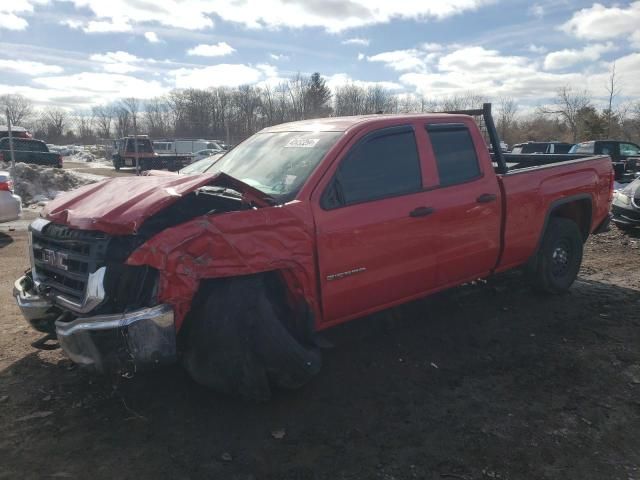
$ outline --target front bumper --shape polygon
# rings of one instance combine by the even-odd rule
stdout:
[[[620,205],[615,203],[612,205],[613,223],[620,224],[626,226],[640,226],[640,209],[636,208],[632,205]]]
[[[25,276],[14,283],[14,296],[24,316],[35,329],[42,331],[55,331],[59,344],[70,359],[78,364],[100,373],[115,372],[133,372],[152,368],[164,364],[176,362],[176,338],[173,309],[168,305],[159,305],[124,313],[80,317],[70,321],[65,321],[66,316],[48,300],[29,291],[30,278]]]

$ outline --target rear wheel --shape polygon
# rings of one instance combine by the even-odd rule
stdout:
[[[540,248],[529,269],[529,274],[534,288],[545,293],[558,294],[566,292],[576,279],[581,265],[583,253],[583,239],[580,231],[576,223],[569,219],[554,217],[548,223]]]
[[[270,397],[272,387],[297,388],[303,385],[317,373],[321,366],[321,356],[318,349],[295,338],[278,316],[281,309],[276,308],[269,297],[261,276],[247,276],[215,281],[205,286],[194,305],[194,309],[185,326],[185,347],[182,361],[186,370],[196,382],[220,392],[252,401],[267,401]]]

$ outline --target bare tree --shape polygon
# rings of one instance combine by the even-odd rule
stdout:
[[[76,125],[78,136],[82,143],[87,143],[95,141],[95,137],[93,128],[94,122],[93,116],[87,113],[88,114],[82,114],[76,118]]]
[[[514,140],[514,136],[513,134],[515,119],[518,108],[516,101],[512,98],[508,97],[501,97],[498,101],[496,128],[497,128],[500,138],[506,142],[511,144]]]
[[[296,120],[301,120],[306,118],[305,108],[306,104],[305,100],[307,97],[307,93],[309,89],[310,83],[309,79],[298,73],[288,81],[288,90],[293,112],[293,118]]]
[[[616,97],[621,93],[621,89],[618,83],[618,79],[616,75],[616,63],[614,62],[611,68],[609,78],[606,87],[608,94],[608,107],[604,113],[607,123],[607,129],[606,136],[610,138],[612,129],[612,124],[616,116],[613,105]]]
[[[97,134],[103,139],[109,139],[111,136],[111,130],[113,121],[115,114],[115,110],[114,106],[110,105],[102,105],[93,107],[92,112],[95,119],[97,130]]]
[[[131,118],[132,123],[136,126],[138,113],[140,112],[140,101],[136,98],[132,97],[128,97],[121,100],[122,107],[127,110]]]
[[[564,86],[557,91],[556,100],[554,104],[550,106],[541,108],[540,113],[554,115],[562,119],[571,131],[572,139],[574,143],[578,141],[579,131],[579,126],[580,112],[591,105],[590,95],[586,90],[574,92],[572,88],[568,86]]]
[[[131,123],[131,116],[128,110],[122,106],[119,106],[114,108],[116,124],[116,133],[115,131],[117,137],[124,137],[130,133]]]
[[[13,125],[18,125],[28,120],[33,115],[33,106],[32,102],[22,95],[18,94],[7,94],[0,96],[0,106],[3,113],[3,118],[5,112],[8,111],[10,120]]]
[[[43,111],[43,118],[45,125],[47,138],[51,141],[55,142],[59,142],[63,139],[65,131],[69,122],[69,116],[66,110],[58,108],[51,108]]]

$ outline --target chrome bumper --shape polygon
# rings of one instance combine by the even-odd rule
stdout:
[[[70,359],[76,363],[101,373],[144,370],[160,365],[176,362],[176,338],[173,309],[168,305],[160,305],[119,314],[100,315],[77,318],[71,321],[55,320],[61,313],[53,303],[28,291],[29,277],[23,277],[14,283],[14,296],[24,316],[34,328],[42,322],[54,326],[59,344]]]

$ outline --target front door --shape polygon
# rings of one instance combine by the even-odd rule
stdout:
[[[314,203],[318,248],[320,280],[324,323],[334,324],[384,307],[433,288],[435,284],[435,267],[437,260],[435,241],[438,234],[429,200],[429,192],[423,191],[421,167],[413,125],[382,129],[369,134],[356,143],[340,160],[332,181],[323,193],[320,202]]]

